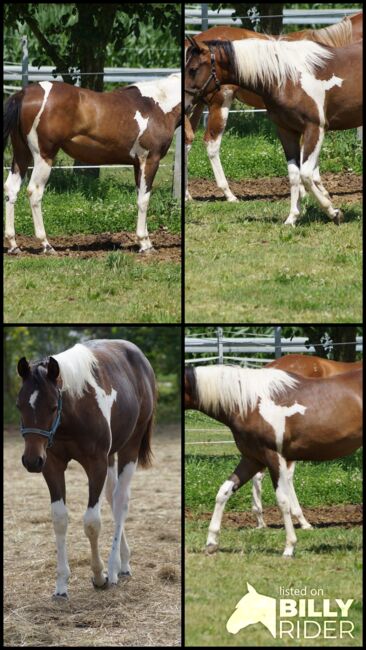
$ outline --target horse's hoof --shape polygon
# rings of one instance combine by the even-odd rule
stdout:
[[[68,594],[66,593],[61,594],[55,593],[57,594],[53,594],[52,599],[52,600],[59,601],[64,601],[68,600]]]
[[[118,577],[132,577],[132,572],[130,571],[121,571],[118,573]]]
[[[218,548],[218,544],[208,544],[205,548],[205,554],[210,555],[211,555],[217,552]]]
[[[18,247],[15,247],[8,249],[8,251],[7,251],[9,255],[18,255],[22,253],[21,249]]]
[[[105,582],[101,585],[97,585],[94,580],[94,578],[92,578],[92,583],[95,589],[99,589],[103,590],[108,588],[109,583],[108,578],[109,577],[105,576]]]
[[[313,527],[310,523],[306,523],[308,524],[301,525],[301,528],[304,530],[312,530],[313,528]]]
[[[57,254],[55,250],[52,246],[49,245],[45,247],[44,246],[43,253],[46,255],[55,255]]]
[[[139,252],[141,254],[147,255],[151,254],[155,254],[156,253],[156,249],[152,246],[151,247],[144,249],[140,249]]]
[[[333,218],[333,221],[335,225],[339,225],[344,221],[344,217],[343,212],[339,209],[336,210],[336,214]]]
[[[234,195],[227,198],[228,203],[229,202],[233,202],[238,203],[239,201],[239,199]]]

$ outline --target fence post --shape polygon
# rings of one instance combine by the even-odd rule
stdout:
[[[223,335],[223,331],[222,327],[218,327],[217,329],[217,333],[218,353],[218,362],[219,364],[223,364],[223,343],[222,339]]]
[[[181,202],[182,182],[182,127],[179,127],[176,131],[175,154],[174,169],[173,192],[173,196]]]
[[[208,28],[208,4],[204,3],[202,4],[201,5],[201,23],[202,31],[206,31]]]
[[[22,86],[23,88],[27,86],[28,84],[28,51],[27,36],[25,35],[21,37],[22,55]]]
[[[281,326],[277,326],[276,325],[274,334],[275,338],[275,358],[279,358],[281,355]]]

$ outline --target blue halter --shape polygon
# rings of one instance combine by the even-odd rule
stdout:
[[[58,389],[58,399],[57,412],[56,417],[49,431],[37,428],[31,427],[24,427],[22,422],[20,429],[21,434],[24,436],[30,433],[35,433],[42,436],[47,437],[48,441],[47,448],[51,447],[53,443],[54,436],[59,425],[60,424],[62,408],[62,397],[60,389]]]

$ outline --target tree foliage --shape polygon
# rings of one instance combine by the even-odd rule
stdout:
[[[178,67],[180,63],[180,31],[181,9],[179,3],[129,3],[125,4],[113,3],[69,3],[65,4],[31,3],[12,3],[4,5],[5,33],[5,60],[19,60],[21,54],[19,43],[20,36],[26,33],[29,39],[29,60],[32,65],[55,65],[54,71],[61,74],[65,82],[75,83],[77,78],[72,73],[79,69],[82,74],[82,86],[97,90],[103,90],[103,70],[104,66],[149,67]]]

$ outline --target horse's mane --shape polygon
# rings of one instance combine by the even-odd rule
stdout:
[[[215,366],[202,366],[195,368],[196,386],[198,402],[202,408],[216,414],[222,409],[227,412],[238,410],[241,415],[245,416],[248,411],[256,407],[259,399],[271,399],[281,395],[286,388],[294,388],[298,382],[296,378],[279,369],[250,369],[229,365],[217,365]]]
[[[321,29],[310,29],[300,32],[303,39],[309,39],[318,43],[334,47],[343,47],[353,42],[352,23],[349,17],[345,17],[343,20],[337,23]]]
[[[272,38],[267,40],[257,39],[252,39],[233,41],[209,41],[205,43],[210,47],[216,47],[222,57],[224,53],[234,68],[234,73],[239,83],[243,82],[255,86],[259,83],[266,87],[273,85],[282,86],[287,80],[297,83],[300,73],[314,74],[317,68],[321,67],[328,59],[332,58],[333,53],[325,47],[310,41],[288,41]]]
[[[80,398],[85,390],[87,382],[94,387],[95,383],[94,370],[98,363],[97,359],[90,348],[78,343],[70,349],[52,356],[59,364],[62,386],[61,391],[68,392],[71,396]]]

